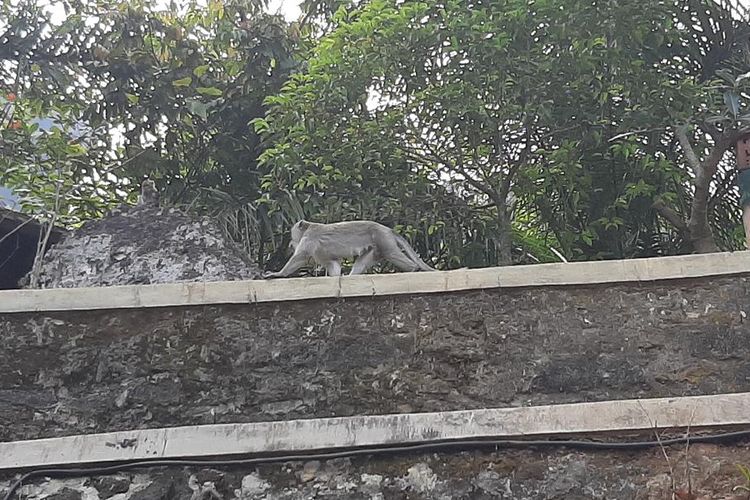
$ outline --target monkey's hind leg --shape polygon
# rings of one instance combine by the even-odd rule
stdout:
[[[384,258],[389,261],[397,267],[403,271],[411,272],[419,270],[419,266],[408,258],[402,253],[400,249],[393,251],[389,251],[385,253]]]
[[[377,257],[376,253],[375,248],[372,247],[368,249],[358,257],[353,265],[349,275],[353,275],[362,274],[366,273],[373,264],[377,261]]]
[[[326,267],[327,275],[330,276],[340,276],[341,274],[341,266],[339,262],[334,260],[327,263],[325,267]]]

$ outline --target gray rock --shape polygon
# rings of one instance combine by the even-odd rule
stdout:
[[[100,499],[104,500],[118,494],[123,493],[128,491],[131,482],[129,478],[121,476],[103,476],[105,477],[96,478],[91,481],[91,485],[98,491]]]
[[[239,490],[235,490],[235,495],[239,498],[245,500],[249,500],[257,498],[262,495],[263,495],[272,487],[270,483],[259,477],[257,473],[249,474],[243,477],[241,481],[241,487]]]
[[[426,463],[418,463],[408,469],[408,473],[404,480],[405,485],[409,488],[423,494],[428,494],[434,491],[438,485],[438,477]]]
[[[197,219],[176,210],[166,212],[147,205],[123,208],[99,220],[89,222],[50,249],[45,257],[39,281],[42,288],[62,288],[182,282],[252,279],[260,277],[260,271],[237,245],[228,239],[213,221]]]
[[[70,488],[66,487],[46,497],[45,496],[45,500],[81,500],[83,495],[80,491]]]
[[[131,495],[129,500],[176,500],[181,497],[176,496],[175,480],[171,477],[167,476],[157,476],[153,482],[142,490],[138,491]],[[189,492],[185,498],[186,500],[191,497]]]

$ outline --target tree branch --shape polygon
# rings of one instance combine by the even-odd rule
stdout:
[[[507,199],[508,194],[510,191],[512,182],[521,166],[525,164],[528,160],[530,152],[531,140],[531,133],[529,123],[525,121],[524,126],[524,147],[516,161],[509,168],[508,173],[502,181],[500,195],[503,199]]]
[[[687,126],[684,125],[675,127],[675,134],[679,142],[688,163],[695,173],[696,178],[703,177],[703,167],[694,150],[687,135]]]
[[[458,165],[445,158],[438,155],[433,151],[428,155],[402,145],[396,146],[412,158],[423,162],[434,163],[439,163],[444,165],[449,169],[455,170],[463,176],[467,183],[490,198],[497,205],[497,194],[489,187],[472,178],[463,166]]]
[[[694,185],[695,191],[688,224],[693,239],[706,238],[710,237],[710,228],[708,224],[708,215],[710,192],[710,183],[717,171],[720,162],[726,153],[738,139],[746,133],[746,129],[733,130],[723,133],[717,138],[708,156],[695,173]],[[686,141],[689,148],[689,142],[683,129],[677,133],[681,142]],[[691,155],[696,156],[691,147]],[[688,155],[688,161],[693,162]]]
[[[498,192],[491,186],[482,183],[470,176],[463,163],[463,148],[461,144],[458,143],[454,145],[458,150],[457,162],[453,166],[464,178],[471,186],[488,196],[497,206],[499,208],[504,205],[505,200],[500,197]],[[461,139],[460,135],[456,135],[456,138],[459,142]]]
[[[632,131],[618,134],[610,138],[607,142],[614,142],[621,139],[634,135],[638,135],[653,132],[661,131],[665,130],[664,126],[659,128],[641,129]]]
[[[709,200],[708,207],[709,213],[713,210],[716,205],[730,190],[734,185],[735,180],[737,176],[738,171],[737,169],[733,169],[725,175],[722,180],[719,186]]]
[[[727,150],[729,150],[736,140],[736,134],[727,132],[721,135],[715,143],[708,156],[703,164],[704,175],[710,180],[716,172],[719,163],[722,159]]]
[[[707,131],[710,136],[714,139],[714,142],[718,142],[722,136],[722,132],[717,128],[715,124],[705,121],[704,120],[703,126]]]
[[[657,200],[652,204],[652,208],[656,210],[659,214],[681,233],[687,236],[688,226],[687,224],[680,214],[670,207],[669,207],[661,200]]]

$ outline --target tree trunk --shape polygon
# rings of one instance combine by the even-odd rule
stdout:
[[[736,131],[725,132],[724,134],[712,134],[714,138],[714,144],[704,161],[699,159],[691,145],[686,126],[675,127],[675,134],[681,146],[687,162],[691,167],[694,173],[693,185],[695,189],[688,220],[680,228],[691,244],[695,253],[711,253],[720,251],[713,238],[709,222],[709,212],[710,184],[724,155],[734,142],[738,136]]]
[[[695,253],[714,253],[719,252],[719,248],[714,241],[712,236],[702,237],[690,240]]]
[[[714,240],[710,226],[706,217],[702,217],[696,220],[691,220],[688,225],[688,239],[692,246],[695,253],[711,253],[718,252],[719,249]]]
[[[663,218],[669,222],[679,231],[682,236],[691,246],[693,251],[697,253],[712,253],[720,251],[714,240],[707,216],[692,218],[689,222],[684,220],[684,218],[672,208],[665,205],[663,201],[657,200],[652,206]]]
[[[497,256],[497,263],[501,266],[512,265],[512,244],[513,240],[511,223],[507,208],[503,206],[497,206],[498,212],[497,223],[498,221],[498,236],[494,240]]]
[[[694,172],[693,184],[695,189],[689,215],[687,220],[673,209],[667,206],[660,200],[656,200],[653,206],[662,217],[672,224],[691,245],[694,252],[699,253],[711,253],[720,251],[713,237],[709,221],[710,203],[710,184],[716,173],[719,164],[727,151],[741,138],[750,134],[750,129],[730,130],[720,133],[713,128],[709,132],[714,140],[714,144],[709,153],[703,161],[699,159],[692,147],[686,126],[675,126],[675,135],[682,148],[686,161]],[[750,249],[750,211],[745,207],[743,213],[743,221],[746,231],[747,244]]]

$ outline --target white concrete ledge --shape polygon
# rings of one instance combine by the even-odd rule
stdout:
[[[750,392],[704,396],[614,401],[496,409],[489,409],[413,414],[380,415],[253,423],[192,426],[83,435],[58,438],[0,443],[0,470],[28,467],[41,467],[68,464],[104,463],[112,461],[214,456],[274,452],[306,452],[334,448],[405,444],[454,439],[503,438],[539,435],[647,430],[655,428],[702,428],[750,424]]]
[[[326,298],[438,293],[476,289],[636,282],[742,274],[750,272],[750,251],[642,259],[516,266],[434,272],[402,273],[334,278],[325,277],[223,282],[182,283],[104,287],[0,291],[0,313],[161,307],[216,304],[254,303]]]

